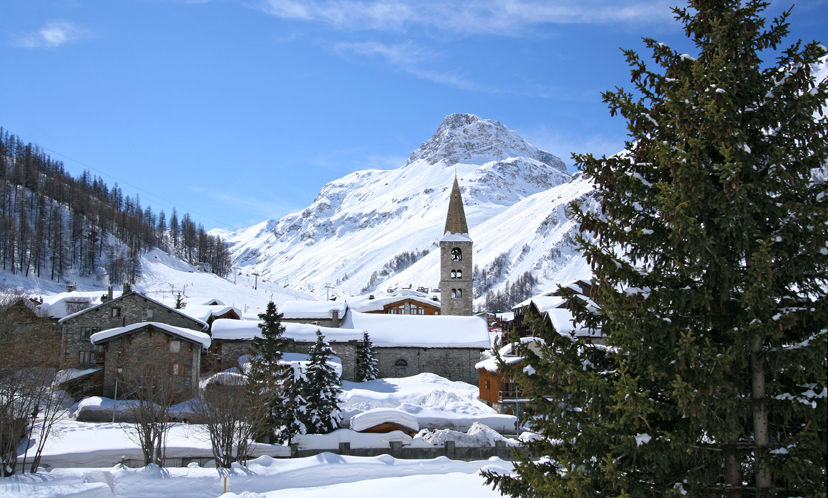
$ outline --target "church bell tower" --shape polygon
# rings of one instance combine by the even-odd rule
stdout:
[[[473,250],[473,243],[469,235],[459,184],[456,175],[451,192],[448,211],[443,238],[440,240],[441,264],[441,315],[473,316],[473,283],[472,276],[473,264],[472,260]]]

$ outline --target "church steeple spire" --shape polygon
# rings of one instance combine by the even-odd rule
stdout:
[[[455,176],[450,198],[449,206],[445,226],[444,235],[451,234],[468,234],[469,232],[466,220],[459,184],[457,177]]]

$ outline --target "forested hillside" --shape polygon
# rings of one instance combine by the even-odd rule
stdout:
[[[186,213],[180,217],[174,208],[169,220],[163,210],[156,214],[149,205],[142,207],[140,197],[124,196],[117,183],[110,189],[104,181],[85,170],[79,177],[75,178],[65,171],[63,163],[52,158],[36,145],[26,144],[19,138],[0,127],[0,263],[3,271],[59,280],[70,274],[107,278],[110,284],[134,283],[141,274],[140,255],[154,247],[160,247],[173,253],[190,263],[202,262],[211,264],[213,273],[223,276],[231,270],[229,252],[220,237],[210,235]]]

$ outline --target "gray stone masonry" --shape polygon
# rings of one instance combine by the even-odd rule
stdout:
[[[426,372],[436,374],[453,381],[460,381],[478,385],[479,377],[475,364],[480,361],[480,350],[471,348],[428,348],[406,347],[377,347],[377,357],[380,378],[394,378],[411,376]],[[221,344],[221,356],[217,371],[233,367],[238,367],[238,358],[249,352],[250,341],[237,340],[233,341],[215,340],[211,349],[214,354],[218,350],[217,346]],[[356,381],[356,353],[358,341],[332,342],[331,347],[342,361],[343,369],[342,380]],[[308,354],[313,343],[290,341],[283,352]]]
[[[177,403],[193,397],[197,390],[200,371],[201,345],[167,333],[160,329],[150,326],[130,333],[117,336],[104,343],[106,361],[104,367],[104,384],[103,395],[110,398],[114,396],[116,378],[120,379],[119,397],[131,387],[128,379],[143,375],[149,368],[152,373],[169,382]],[[119,367],[123,369],[122,374],[118,374]],[[170,346],[177,341],[177,347]]]
[[[472,283],[473,265],[472,259],[473,251],[473,241],[440,241],[441,261],[441,277],[440,282],[442,315],[469,316],[473,315],[473,287]],[[452,291],[461,291],[461,297],[452,297]],[[455,250],[459,250],[461,259],[459,261],[454,254]],[[454,271],[455,278],[451,277]],[[459,273],[460,277],[455,276]]]
[[[61,335],[61,369],[72,368],[85,369],[101,365],[102,348],[92,345],[89,339],[90,333],[142,322],[158,322],[202,332],[203,324],[175,310],[147,298],[137,293],[129,293],[63,320]],[[152,316],[147,316],[150,309]]]

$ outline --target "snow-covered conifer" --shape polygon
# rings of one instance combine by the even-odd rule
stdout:
[[[370,339],[369,334],[365,332],[362,341],[357,344],[356,349],[356,363],[357,371],[356,378],[358,382],[363,382],[377,379],[379,375],[378,362],[376,355],[376,349]]]
[[[281,322],[282,314],[278,313],[275,303],[271,301],[267,305],[265,312],[258,315],[261,321],[258,325],[262,332],[262,337],[254,338],[251,345],[251,357],[247,373],[247,391],[250,396],[260,399],[262,403],[270,403],[273,412],[256,436],[257,440],[269,440],[278,425],[279,415],[275,412],[280,402],[278,392],[281,388],[280,378],[284,376],[280,362],[282,354],[286,341],[282,336],[285,329]]]
[[[303,391],[307,406],[307,410],[303,418],[309,433],[324,434],[340,428],[341,417],[339,406],[340,398],[342,393],[341,382],[333,366],[328,363],[334,352],[325,340],[321,331],[317,330],[316,334],[317,339],[310,351],[310,359],[305,374],[306,380]]]
[[[826,459],[826,331],[828,327],[828,197],[826,184],[811,182],[812,171],[828,161],[828,118],[822,116],[828,100],[828,80],[814,81],[812,69],[827,53],[819,43],[797,43],[785,51],[778,47],[788,32],[787,11],[767,25],[761,14],[769,3],[758,0],[689,1],[689,8],[674,11],[699,53],[686,55],[652,39],[644,39],[659,70],[650,69],[633,50],[625,51],[636,93],[621,89],[603,94],[612,112],[627,119],[630,139],[624,152],[611,157],[575,156],[579,169],[595,183],[601,213],[571,208],[586,235],[578,240],[594,271],[596,309],[577,299],[569,299],[579,321],[602,332],[608,345],[588,345],[558,334],[537,316],[534,329],[548,344],[542,356],[526,351],[526,365],[511,370],[539,417],[534,422],[542,437],[528,444],[530,453],[548,458],[518,463],[515,476],[488,474],[487,479],[514,496],[824,496]],[[763,61],[765,49],[773,49],[774,64]]]

